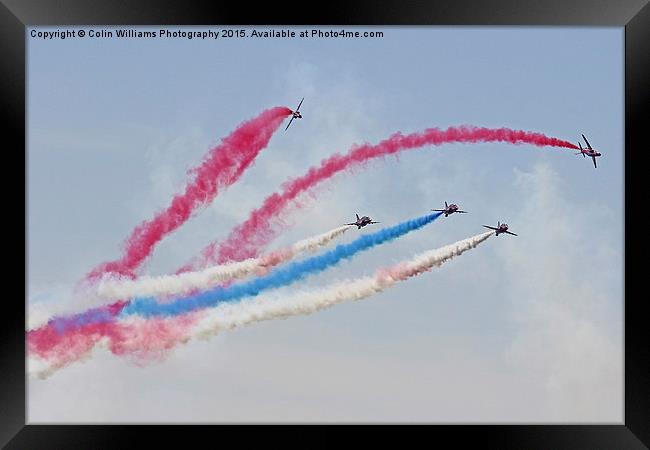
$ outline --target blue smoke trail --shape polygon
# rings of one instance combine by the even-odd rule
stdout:
[[[424,216],[362,236],[349,244],[341,244],[329,251],[302,261],[293,262],[252,280],[231,285],[227,287],[217,287],[192,296],[182,297],[166,303],[158,303],[154,297],[137,298],[124,308],[120,315],[124,316],[137,314],[145,317],[160,316],[174,316],[213,306],[221,302],[237,300],[243,297],[254,296],[267,289],[289,285],[304,278],[308,275],[320,272],[360,252],[389,241],[421,228],[437,219],[443,213],[436,213]]]

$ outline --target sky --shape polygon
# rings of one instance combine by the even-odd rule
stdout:
[[[458,423],[623,423],[623,28],[507,27],[382,27],[383,38],[261,39],[140,39],[76,38],[44,40],[28,36],[28,122],[28,314],[43,313],[65,302],[76,282],[98,263],[119,257],[122,243],[134,227],[164,207],[185,184],[188,170],[240,123],[275,105],[294,107],[303,96],[302,119],[279,131],[240,180],[159,244],[143,271],[149,274],[169,274],[193,257],[208,243],[224,237],[286,179],[298,176],[334,152],[346,152],[353,144],[377,142],[393,133],[466,124],[537,131],[576,143],[583,132],[602,154],[595,171],[591,162],[567,150],[498,144],[455,144],[425,148],[374,161],[351,174],[340,174],[305,198],[306,207],[288,216],[286,229],[268,248],[275,249],[354,220],[355,212],[392,225],[452,201],[471,213],[441,218],[424,229],[367,252],[292,287],[279,289],[279,295],[374,273],[376,269],[481,232],[481,225],[505,221],[519,237],[499,236],[438,269],[398,285],[365,301],[345,304],[307,316],[259,323],[178,347],[163,360],[142,366],[98,347],[89,359],[69,366],[44,380],[28,379],[28,419],[30,423],[397,422]],[[349,230],[342,243],[372,230]]]

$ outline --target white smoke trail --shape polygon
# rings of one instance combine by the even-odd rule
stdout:
[[[62,285],[44,288],[42,288],[40,293],[34,293],[30,292],[27,303],[28,308],[26,322],[27,330],[33,330],[46,324],[52,317],[76,313],[84,311],[88,309],[89,305],[99,305],[105,303],[105,299],[98,296],[94,291],[86,289],[78,289],[73,285]]]
[[[234,303],[223,303],[212,309],[174,318],[146,319],[136,316],[127,318],[119,322],[124,331],[120,333],[120,340],[111,342],[110,338],[103,338],[92,347],[104,347],[117,346],[121,349],[118,354],[139,357],[160,356],[176,345],[187,342],[193,338],[206,338],[224,331],[262,321],[287,318],[293,316],[310,314],[343,302],[360,300],[381,292],[399,282],[428,271],[474,248],[494,234],[490,231],[417,255],[410,260],[401,262],[393,266],[378,270],[375,275],[338,283],[332,286],[316,291],[298,293],[288,297],[259,297]],[[72,362],[72,360],[48,360],[30,356],[27,369],[31,377],[46,378]],[[89,359],[92,349],[81,354],[81,359]]]
[[[241,301],[235,304],[222,304],[210,310],[197,324],[192,331],[193,336],[203,338],[238,327],[262,321],[309,314],[344,302],[360,300],[381,292],[397,283],[430,270],[477,246],[492,236],[494,232],[486,232],[416,256],[412,260],[402,262],[388,268],[381,269],[373,276],[342,282],[330,287],[318,291],[304,292],[287,297],[271,299],[267,298],[258,298]]]
[[[143,276],[136,280],[128,279],[119,279],[108,277],[101,280],[97,287],[97,292],[100,297],[109,300],[126,299],[136,297],[177,295],[187,294],[196,290],[205,290],[221,283],[245,277],[253,273],[262,274],[272,267],[290,260],[302,253],[315,251],[328,244],[351,228],[351,226],[342,226],[322,234],[299,241],[291,246],[262,256],[228,264],[210,267],[203,270],[163,276]]]
[[[349,226],[342,226],[324,233],[299,241],[290,246],[259,257],[228,264],[210,267],[200,271],[154,277],[144,276],[135,280],[116,277],[108,273],[96,284],[82,284],[79,289],[69,288],[64,292],[57,291],[57,300],[44,303],[29,302],[27,328],[32,330],[46,324],[52,316],[78,313],[86,310],[90,307],[101,306],[116,300],[150,296],[182,295],[197,290],[207,289],[221,283],[245,277],[253,273],[260,275],[277,265],[289,261],[302,253],[315,251],[327,245],[353,227]]]

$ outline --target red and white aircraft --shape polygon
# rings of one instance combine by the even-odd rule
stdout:
[[[432,211],[445,213],[444,214],[446,218],[447,217],[452,214],[455,213],[467,213],[466,211],[460,210],[458,209],[458,205],[454,204],[453,203],[448,205],[446,201],[445,202],[445,209],[433,209]]]
[[[353,225],[358,227],[358,229],[370,224],[376,224],[381,222],[372,221],[372,219],[368,216],[359,217],[358,213],[357,215],[356,213],[356,222],[352,223],[348,223],[344,225]]]
[[[296,110],[295,111],[291,111],[292,115],[292,116],[286,128],[285,127],[285,131],[288,129],[294,119],[301,119],[302,117],[301,112],[300,114],[299,109],[304,99],[304,97],[303,97],[300,102]]]
[[[499,221],[497,227],[495,227],[483,225],[485,227],[496,231],[496,236],[497,236],[502,233],[510,234],[511,235],[518,236],[518,235],[509,231],[508,230],[508,225],[505,223],[501,223]]]
[[[580,152],[575,154],[578,155],[582,154],[583,156],[584,157],[589,156],[592,158],[593,162],[595,168],[597,168],[596,159],[596,157],[600,157],[603,154],[593,149],[592,148],[589,143],[586,137],[585,137],[583,133],[582,136],[585,141],[588,148],[589,149],[583,149],[580,142],[579,141]]]

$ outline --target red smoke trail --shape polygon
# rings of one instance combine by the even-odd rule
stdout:
[[[153,359],[161,359],[175,346],[187,340],[188,332],[199,318],[200,314],[192,313],[171,319],[167,318],[156,318],[130,323],[111,321],[100,323],[91,323],[61,331],[51,323],[37,329],[29,331],[27,337],[28,352],[30,356],[36,356],[47,362],[51,371],[59,369],[83,358],[101,341],[105,341],[109,350],[115,355],[131,357],[137,363]],[[117,313],[125,304],[120,301]]]
[[[236,130],[210,151],[199,167],[191,169],[188,173],[194,175],[194,179],[187,184],[183,193],[174,196],[169,206],[150,220],[142,223],[136,227],[126,241],[124,253],[120,259],[103,263],[87,274],[86,279],[94,279],[106,273],[111,272],[135,278],[134,272],[152,252],[156,244],[167,235],[182,225],[196,209],[212,201],[219,192],[219,188],[224,188],[234,183],[253,162],[260,151],[267,146],[270,139],[281,123],[292,111],[286,107],[276,107],[264,111],[257,117],[241,124]]]
[[[100,339],[105,338],[117,337],[121,334],[118,323],[114,321],[88,324],[78,327],[67,327],[64,331],[57,329],[56,324],[51,321],[37,329],[28,331],[27,340],[28,353],[54,362],[55,366],[62,366],[80,358],[91,350]],[[119,301],[114,304],[102,307],[101,311],[111,316],[115,316],[126,306],[126,302]]]
[[[544,134],[504,128],[494,129],[469,126],[458,126],[443,130],[435,128],[407,135],[397,133],[376,145],[365,144],[353,147],[346,155],[336,154],[322,161],[319,166],[310,168],[302,177],[287,181],[283,184],[281,192],[270,195],[259,208],[251,212],[248,219],[236,227],[222,244],[212,243],[203,250],[196,261],[191,262],[179,270],[179,272],[200,268],[210,263],[222,263],[234,260],[241,260],[256,256],[259,249],[269,243],[278,232],[272,228],[271,219],[280,215],[287,206],[298,196],[323,181],[342,171],[355,167],[373,158],[394,154],[403,150],[415,149],[427,145],[439,145],[450,143],[502,142],[512,144],[527,144],[575,149],[579,148],[570,142],[546,136]]]

